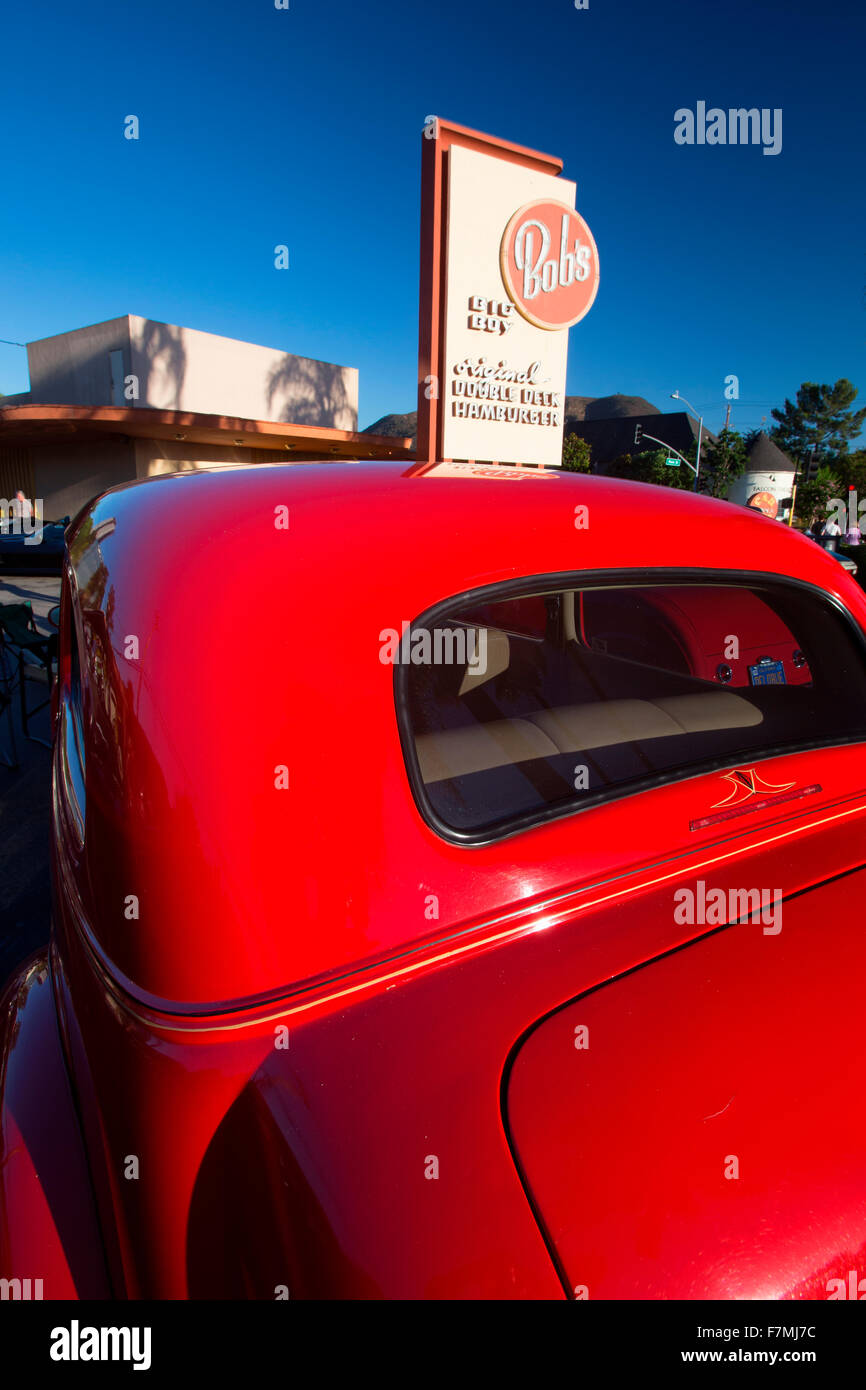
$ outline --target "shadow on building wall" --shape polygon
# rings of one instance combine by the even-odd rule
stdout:
[[[155,406],[160,409],[181,409],[181,398],[186,372],[187,356],[182,340],[183,328],[145,319],[140,337],[133,344],[133,356],[144,374],[139,382],[140,404]]]
[[[270,419],[318,427],[330,427],[352,431],[357,430],[357,404],[347,389],[346,369],[330,363],[285,354],[267,375],[266,394]]]
[[[113,331],[84,344],[78,343],[68,359],[46,364],[23,404],[69,404],[92,409],[115,405],[122,407],[149,406],[165,409],[179,409],[187,368],[187,355],[182,339],[183,329],[144,319],[140,334],[136,334],[131,323],[127,334],[124,321],[111,321],[105,326]],[[111,352],[123,351],[123,381],[112,382]],[[137,377],[137,384],[129,383],[130,375]]]

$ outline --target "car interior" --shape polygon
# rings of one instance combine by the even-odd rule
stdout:
[[[696,645],[711,650],[717,638],[707,629],[697,640],[670,616],[684,610],[700,626],[700,586],[691,584],[683,610],[671,601],[672,587],[658,588],[665,602],[653,603],[653,587],[622,584],[530,596],[457,610],[437,620],[436,627],[464,625],[485,636],[487,662],[483,670],[469,665],[432,664],[407,667],[408,713],[424,793],[439,820],[459,832],[481,830],[563,801],[580,801],[664,775],[773,748],[852,737],[864,732],[864,717],[842,672],[852,672],[863,691],[864,658],[833,614],[816,611],[810,595],[782,596],[749,592],[748,612],[756,651],[762,652],[760,622],[755,636],[755,614],[765,611],[766,661],[777,675],[775,683],[726,687],[718,676],[694,675]],[[719,585],[706,586],[708,612],[718,611]],[[742,590],[732,587],[729,613],[743,612]],[[804,664],[795,670],[791,657],[795,651]]]

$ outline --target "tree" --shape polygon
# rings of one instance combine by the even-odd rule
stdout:
[[[856,490],[860,499],[866,497],[866,449],[861,449],[843,455],[834,462],[834,470],[844,491],[853,486]]]
[[[625,453],[618,456],[605,467],[605,475],[610,477],[637,481],[631,454]]]
[[[709,439],[702,449],[701,478],[699,484],[701,491],[710,496],[725,499],[734,480],[744,472],[747,464],[747,443],[737,430],[723,428],[715,440]]]
[[[667,448],[659,448],[648,456],[651,460],[647,481],[663,486],[679,489],[691,489],[694,474],[680,461],[675,465],[667,465],[667,458],[679,458]]]
[[[798,390],[795,404],[787,398],[783,410],[774,409],[770,412],[777,423],[770,436],[786,452],[803,466],[813,454],[823,459],[843,456],[848,452],[848,442],[861,432],[866,414],[866,407],[855,411],[850,408],[858,392],[849,380],[841,378],[833,386],[804,382]]]
[[[562,460],[562,467],[564,471],[587,474],[591,472],[591,461],[589,444],[575,433],[571,432],[565,436],[563,443]]]
[[[608,476],[681,489],[690,487],[693,476],[685,464],[680,463],[678,467],[669,466],[665,463],[668,456],[674,457],[665,447],[653,450],[646,450],[634,455],[626,454],[620,455],[608,466],[606,471]]]
[[[828,517],[832,499],[840,496],[840,484],[836,474],[830,467],[820,467],[814,480],[801,483],[796,494],[796,509],[807,528],[817,521],[821,525]]]

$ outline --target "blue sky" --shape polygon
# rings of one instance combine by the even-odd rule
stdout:
[[[0,189],[0,339],[30,340],[129,312],[354,366],[360,369],[360,425],[415,406],[421,129],[430,112],[560,156],[600,250],[601,288],[589,317],[570,331],[568,392],[592,396],[617,392],[642,395],[663,409],[676,387],[718,428],[725,416],[724,377],[740,378],[731,423],[750,429],[805,380],[853,379],[866,405],[866,203],[862,148],[866,111],[862,65],[866,24],[861,0],[593,1],[581,12],[571,0],[433,0],[408,6],[404,0],[291,0],[287,12],[267,0],[189,5],[152,0],[129,6],[86,2],[7,8],[0,107],[3,155]],[[703,100],[710,106],[783,109],[782,153],[766,157],[759,146],[679,146],[673,141],[674,111]],[[0,391],[27,390],[26,357],[22,349],[0,345]],[[273,247],[289,246],[290,270],[275,271]],[[139,141],[123,139],[124,116],[140,118]]]

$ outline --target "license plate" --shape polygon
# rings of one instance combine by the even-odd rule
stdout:
[[[782,661],[763,661],[748,667],[750,680],[753,686],[763,685],[785,684],[786,678]]]

